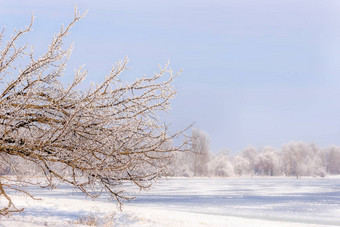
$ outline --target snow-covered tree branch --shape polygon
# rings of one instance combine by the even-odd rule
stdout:
[[[60,82],[60,78],[64,73],[66,65],[71,53],[71,48],[64,49],[63,42],[73,25],[83,17],[76,10],[74,19],[54,36],[46,52],[39,57],[35,57],[34,53],[28,50],[28,45],[16,46],[20,39],[32,29],[33,17],[29,26],[15,32],[6,43],[1,40],[0,63],[0,197],[7,200],[7,204],[1,203],[0,215],[18,211],[6,192],[10,189],[26,193],[25,186],[36,183],[25,176],[23,162],[46,177],[48,184],[43,186],[53,187],[57,179],[73,185],[89,196],[93,197],[104,191],[108,193],[120,203],[122,199],[129,199],[119,186],[124,181],[131,181],[141,189],[149,188],[154,179],[160,177],[171,160],[173,151],[184,150],[185,141],[175,146],[171,141],[176,137],[181,135],[183,131],[170,134],[166,125],[159,120],[158,112],[170,110],[170,101],[176,93],[171,83],[179,75],[173,73],[167,64],[151,77],[144,76],[131,83],[124,82],[117,77],[126,69],[127,59],[118,62],[101,84],[93,84],[86,90],[78,90],[79,86],[88,73],[81,68],[75,72],[74,81],[67,86]],[[15,177],[4,174],[9,171]],[[4,31],[0,35],[3,39]]]

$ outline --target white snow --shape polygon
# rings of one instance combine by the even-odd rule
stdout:
[[[18,194],[12,195],[17,207],[25,207],[24,212],[0,218],[0,227],[49,226],[82,226],[77,223],[85,224],[87,220],[94,220],[95,225],[104,226],[235,226],[297,226],[301,227],[308,226],[340,226],[340,177],[332,177],[328,178],[303,178],[299,179],[291,178],[175,178],[163,179],[156,183],[150,191],[138,193],[131,185],[125,186],[138,198],[125,204],[122,212],[118,211],[115,202],[111,201],[105,196],[95,200],[86,198],[79,192],[65,185],[61,185],[58,189],[51,191],[44,189],[29,188],[31,192],[43,200],[34,200]]]

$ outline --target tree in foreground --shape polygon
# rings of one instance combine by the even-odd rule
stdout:
[[[67,86],[60,82],[60,78],[63,74],[71,52],[70,48],[63,49],[63,41],[72,26],[83,17],[76,10],[74,20],[67,26],[63,27],[53,38],[46,52],[39,57],[35,57],[27,45],[17,46],[23,36],[32,29],[33,17],[30,25],[14,33],[7,42],[0,41],[0,181],[0,215],[21,210],[16,208],[7,190],[18,191],[33,196],[26,190],[26,186],[33,184],[40,186],[53,187],[59,181],[75,186],[87,195],[93,197],[97,196],[102,192],[108,192],[120,205],[122,200],[128,199],[121,186],[124,181],[131,181],[141,189],[149,188],[154,180],[163,175],[164,171],[171,161],[173,152],[184,150],[185,141],[176,146],[171,141],[176,137],[182,135],[183,130],[170,135],[167,125],[161,122],[158,116],[159,111],[167,111],[170,107],[169,101],[176,95],[171,83],[178,74],[174,74],[166,66],[151,77],[143,76],[130,84],[117,78],[126,68],[127,60],[119,61],[100,84],[92,84],[87,90],[79,90],[79,86],[88,73],[81,68],[75,72],[74,81]],[[25,173],[27,166],[43,174],[47,180],[43,183],[34,181]],[[4,35],[4,30],[0,35],[1,40]]]

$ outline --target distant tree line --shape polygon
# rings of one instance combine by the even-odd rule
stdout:
[[[215,176],[219,177],[242,176],[294,176],[298,177],[303,176],[319,176],[323,177],[329,174],[340,174],[340,146],[336,146],[332,145],[327,147],[322,148],[313,143],[297,142],[290,142],[284,145],[279,149],[267,146],[257,149],[251,146],[246,148],[237,154],[233,155],[227,150],[223,150],[215,154],[211,153],[209,146],[209,137],[207,133],[199,129],[192,129],[192,136],[191,152],[181,152],[176,155],[174,163],[169,171],[171,176],[183,176],[187,177],[200,176]]]

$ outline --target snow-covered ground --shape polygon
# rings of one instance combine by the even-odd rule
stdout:
[[[30,189],[34,194],[44,200],[36,201],[21,195],[13,195],[14,200],[18,207],[26,207],[24,212],[0,219],[0,226],[12,227],[37,226],[69,226],[81,224],[92,223],[103,226],[253,226],[340,226],[340,177],[328,177],[326,178],[303,178],[299,179],[293,178],[175,178],[163,179],[156,183],[150,191],[138,193],[133,192],[138,198],[125,204],[122,212],[117,211],[116,204],[105,197],[95,200],[87,199],[80,193],[67,186],[63,185],[58,189],[51,191],[43,189]],[[132,186],[125,186],[133,191]]]

